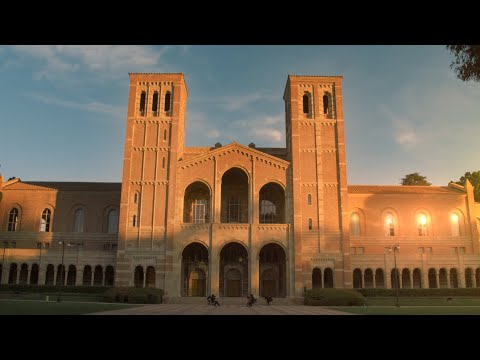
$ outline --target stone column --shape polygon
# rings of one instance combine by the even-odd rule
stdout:
[[[30,284],[31,278],[31,265],[28,269],[27,282],[25,283]]]
[[[450,275],[448,271],[446,271],[447,284],[447,288],[448,288],[452,287],[450,285]]]
[[[94,271],[92,268],[91,274],[90,285],[93,286],[94,284]]]
[[[252,249],[249,258],[249,263],[251,271],[249,275],[250,275],[250,279],[251,291],[250,291],[255,297],[259,297],[259,259],[257,251]]]
[[[83,285],[83,270],[80,270],[77,268],[76,272],[75,285]]]
[[[146,286],[146,277],[147,273],[145,268],[143,271],[143,288],[147,287]]]
[[[439,271],[436,271],[436,287],[439,288],[440,288],[439,273]]]
[[[361,287],[362,289],[365,288],[364,275],[365,277],[364,272],[364,270],[360,270],[361,272]]]
[[[413,271],[414,270],[410,271],[409,275],[410,283],[410,288],[413,288]]]
[[[388,271],[388,273],[386,268],[385,274],[386,274],[385,278],[386,278],[385,286],[387,289],[391,289],[392,287],[391,275],[391,271]]]
[[[16,284],[19,284],[20,275],[21,271],[20,272],[21,267],[17,266],[16,282]]]
[[[374,271],[373,274],[373,288],[376,288],[376,276],[375,278],[376,273]]]
[[[211,293],[216,294],[217,298],[218,297],[220,296],[219,287],[220,276],[219,271],[219,257],[217,251],[217,246],[214,247],[216,248],[212,248],[211,264],[210,267],[210,283]]]

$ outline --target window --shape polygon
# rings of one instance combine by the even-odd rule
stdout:
[[[50,230],[51,212],[49,209],[45,209],[42,214],[40,231],[43,232],[49,232]]]
[[[240,201],[238,196],[230,196],[228,199],[228,222],[231,223],[235,223],[240,222]]]
[[[158,102],[159,96],[158,92],[154,92],[153,96],[152,105],[152,111],[154,116],[158,116]]]
[[[171,94],[168,90],[168,92],[166,92],[165,99],[164,110],[165,112],[169,112],[171,108]]]
[[[137,204],[138,202],[138,194],[139,193],[135,192],[134,197],[134,204]]]
[[[324,114],[328,114],[329,112],[329,99],[328,95],[325,94],[323,97],[323,110]]]
[[[453,213],[450,215],[450,219],[451,231],[452,236],[460,236],[459,219],[459,218],[458,214]]]
[[[137,224],[136,223],[136,215],[133,215],[132,221],[132,225],[134,228]]]
[[[311,230],[313,229],[313,222],[311,218],[309,218],[308,223],[308,229]]]
[[[192,208],[193,216],[193,223],[205,223],[206,221],[206,214],[208,201],[206,200],[201,200],[195,199],[192,205],[193,209]]]
[[[421,213],[420,213],[417,218],[418,230],[419,236],[427,236],[427,218],[425,214]]]
[[[358,247],[357,250],[357,254],[364,254],[365,252],[364,247]]]
[[[50,243],[45,243],[44,246],[45,249],[49,249],[50,245]]]
[[[464,255],[465,253],[466,248],[464,247],[459,247],[459,254]]]
[[[357,213],[353,213],[351,214],[350,223],[350,235],[353,236],[360,236],[360,219],[358,214]]]
[[[309,98],[310,98],[308,93],[305,93],[303,96],[303,113],[305,114],[309,114],[310,112],[309,105]]]
[[[453,254],[456,254],[454,255],[458,254],[458,248],[457,247],[453,247],[452,250]]]
[[[356,248],[354,247],[350,247],[350,254],[356,254]]]
[[[84,226],[84,210],[82,209],[77,209],[74,214],[74,227],[73,231],[76,232],[83,232]]]
[[[140,99],[140,105],[139,109],[140,111],[140,115],[143,116],[145,115],[146,95],[147,94],[143,91],[142,91]]]
[[[164,141],[168,140],[167,139],[167,131],[168,130],[164,129],[163,138]]]
[[[312,203],[312,198],[311,194],[308,194],[307,199],[308,205],[311,205]]]
[[[387,213],[385,216],[385,236],[394,236],[395,234],[394,222],[394,218],[392,214],[391,213]]]
[[[7,231],[17,231],[18,219],[18,209],[14,208],[10,211],[9,215],[8,226]]]
[[[111,210],[110,210],[108,214],[108,223],[107,230],[108,234],[116,234],[118,230],[118,211],[115,209]]]
[[[162,160],[162,168],[165,168],[165,157],[163,157]]]
[[[276,216],[276,206],[274,202],[269,200],[261,200],[260,209],[260,223],[277,223]]]

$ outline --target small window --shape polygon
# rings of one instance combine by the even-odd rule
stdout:
[[[425,214],[421,213],[420,213],[417,218],[418,228],[418,232],[419,236],[427,236],[427,218]]]
[[[165,97],[164,111],[167,112],[169,112],[171,108],[171,94],[168,90],[168,92],[166,92]]]
[[[164,129],[163,138],[164,141],[168,140],[167,139],[167,131],[168,130]]]
[[[351,214],[350,223],[350,235],[353,236],[360,236],[360,219],[358,214],[357,213],[353,213]]]
[[[18,219],[18,209],[14,208],[10,210],[9,217],[7,231],[17,231]]]
[[[138,193],[135,193],[134,196],[134,204],[137,204],[138,202]]]
[[[74,214],[74,227],[73,231],[76,232],[83,232],[84,230],[84,210],[82,209],[77,209]]]
[[[464,247],[459,247],[459,254],[464,255],[466,252],[466,248]]]
[[[313,204],[312,203],[312,198],[311,194],[308,194],[307,198],[308,204],[309,205]]]
[[[323,110],[324,114],[328,114],[329,112],[329,99],[328,95],[324,95],[323,98]]]
[[[158,101],[159,97],[158,92],[154,92],[152,102],[152,111],[154,116],[158,116]]]
[[[108,234],[116,234],[118,231],[118,211],[115,209],[111,210],[110,210],[108,214],[108,223],[107,230]]]
[[[140,115],[143,116],[145,115],[146,95],[147,94],[143,91],[142,91],[140,99],[140,105],[139,109],[140,111]]]
[[[394,218],[392,214],[391,213],[387,213],[385,216],[385,236],[393,236],[395,235]]]
[[[454,213],[453,212],[450,216],[450,218],[451,232],[452,236],[460,236],[459,219],[459,218],[458,214]]]
[[[135,227],[136,227],[136,215],[133,215],[132,226]]]
[[[358,247],[357,250],[357,254],[362,254],[363,256],[365,249],[364,251],[364,247]]]
[[[309,94],[307,93],[306,92],[303,96],[303,113],[305,114],[309,114],[310,112],[309,105]]]
[[[166,160],[164,156],[162,159],[162,168],[165,168],[165,164]]]
[[[313,228],[313,222],[311,218],[309,218],[308,222],[308,226],[309,230],[312,230]]]
[[[356,248],[354,247],[350,247],[350,254],[356,254]]]
[[[458,251],[457,247],[453,247],[452,249],[452,253],[456,255],[457,253],[458,255]]]
[[[45,209],[42,213],[41,224],[40,231],[43,232],[49,232],[50,230],[51,212],[49,209]]]

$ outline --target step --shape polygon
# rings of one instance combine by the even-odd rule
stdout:
[[[208,304],[206,297],[173,297],[163,296],[163,303],[174,304]],[[244,305],[248,302],[246,297],[217,297],[216,300],[222,305]],[[280,305],[292,305],[294,304],[299,305],[303,304],[303,298],[274,298],[271,304]],[[266,299],[262,298],[257,298],[256,305],[267,305]]]

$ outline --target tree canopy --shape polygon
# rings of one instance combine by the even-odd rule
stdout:
[[[428,182],[426,177],[421,175],[417,172],[409,174],[408,174],[403,178],[401,179],[401,183],[402,185],[411,186],[430,186],[431,184],[432,183]]]
[[[475,201],[480,202],[480,170],[478,171],[470,172],[466,172],[465,175],[461,177],[459,181],[455,182],[456,183],[465,187],[466,181],[468,179],[474,188],[474,197]]]
[[[450,68],[454,69],[457,77],[458,78],[463,81],[467,81],[471,80],[476,81],[480,81],[480,45],[447,45],[447,49],[455,56],[455,60],[451,62]]]

